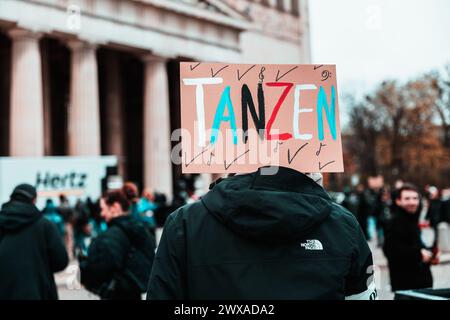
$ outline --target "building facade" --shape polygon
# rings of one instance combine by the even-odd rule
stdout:
[[[178,62],[183,61],[196,61],[242,63],[310,63],[308,4],[306,0],[0,0],[0,156],[107,155],[118,155],[120,174],[142,186],[150,187],[171,196],[174,182],[181,173],[181,169],[171,163],[171,132],[180,126]]]

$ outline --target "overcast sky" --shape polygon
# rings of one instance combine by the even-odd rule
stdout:
[[[450,0],[309,0],[311,37],[312,63],[328,63],[337,65],[338,84],[341,97],[349,93],[363,94],[385,79],[393,79],[406,80],[412,78],[432,69],[441,67],[450,61]]]

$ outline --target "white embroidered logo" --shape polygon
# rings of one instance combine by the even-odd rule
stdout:
[[[323,246],[321,242],[319,240],[313,239],[315,240],[306,240],[306,243],[301,243],[301,247],[304,247],[306,251],[307,250],[323,250]]]

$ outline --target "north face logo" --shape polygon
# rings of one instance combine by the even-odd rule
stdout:
[[[306,243],[301,243],[301,247],[304,247],[306,251],[307,250],[323,250],[323,246],[321,242],[319,240],[313,239],[315,240],[306,240]]]

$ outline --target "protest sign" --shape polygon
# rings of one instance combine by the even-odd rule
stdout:
[[[255,171],[258,167],[270,165],[289,167],[302,172],[343,172],[343,167],[338,96],[336,80],[336,69],[334,65],[260,65],[184,62],[180,64],[182,167],[183,173],[241,173]]]

